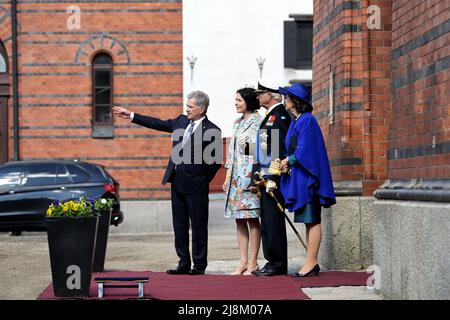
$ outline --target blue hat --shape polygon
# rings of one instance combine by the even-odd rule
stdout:
[[[295,97],[311,106],[312,106],[311,97],[309,90],[303,85],[299,83],[294,83],[294,84],[287,88],[281,87],[279,87],[279,92],[283,95],[290,95]]]

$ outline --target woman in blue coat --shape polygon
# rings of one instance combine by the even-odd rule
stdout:
[[[307,252],[305,265],[297,272],[293,274],[294,277],[305,277],[319,274],[320,269],[317,260],[321,239],[321,206],[326,208],[336,203],[331,173],[323,136],[319,125],[312,113],[311,95],[303,85],[297,83],[287,88],[280,88],[280,93],[284,95],[286,109],[295,116],[295,120],[292,121],[285,140],[287,153],[286,158],[282,160],[281,165],[283,172],[281,183],[281,190],[286,202],[286,206],[290,212],[294,212],[294,222],[305,223],[306,227]]]

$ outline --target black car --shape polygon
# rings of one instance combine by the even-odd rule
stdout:
[[[41,230],[46,230],[45,214],[49,205],[56,200],[61,201],[75,200],[83,197],[95,199],[101,197],[115,199],[113,210],[111,224],[117,226],[123,221],[123,215],[120,210],[119,193],[119,183],[100,165],[78,161],[52,161],[26,161],[10,162],[0,166],[0,231],[11,231],[15,232]]]

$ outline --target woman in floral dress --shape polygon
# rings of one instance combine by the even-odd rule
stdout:
[[[223,187],[226,194],[225,207],[225,217],[236,219],[237,233],[237,238],[240,251],[240,264],[231,275],[251,275],[251,272],[258,269],[257,259],[260,246],[261,237],[260,224],[259,220],[260,216],[260,203],[258,198],[255,193],[250,192],[248,188],[252,181],[252,168],[254,161],[254,153],[257,134],[261,119],[257,111],[260,107],[254,88],[242,88],[237,91],[236,96],[235,104],[237,112],[243,115],[234,121],[233,134],[230,141],[225,168],[227,169],[227,175]],[[249,255],[249,242],[251,247],[250,258]]]

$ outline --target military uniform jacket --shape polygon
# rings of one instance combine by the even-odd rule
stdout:
[[[256,158],[257,162],[254,167],[252,172],[264,170],[267,176],[269,166],[271,161],[278,159],[282,160],[286,154],[285,138],[291,122],[291,115],[286,110],[283,104],[280,103],[267,114],[261,123],[259,133],[257,136]],[[279,181],[279,179],[275,179],[274,181]]]

